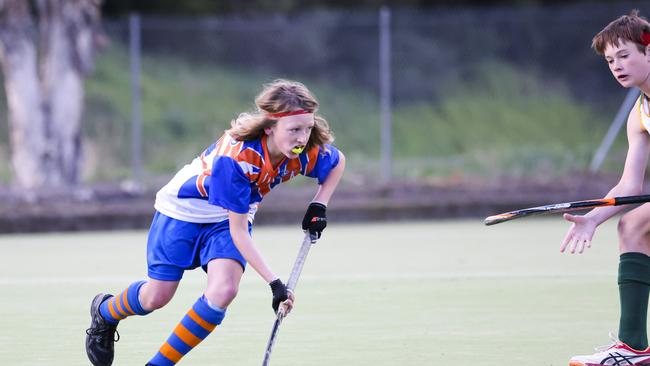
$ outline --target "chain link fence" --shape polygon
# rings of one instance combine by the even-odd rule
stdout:
[[[591,38],[611,20],[635,8],[650,16],[650,5],[645,1],[622,1],[611,3],[525,7],[434,8],[429,10],[390,9],[390,61],[393,175],[397,179],[455,180],[460,179],[490,179],[505,176],[545,176],[587,171],[590,160],[626,93],[611,76],[604,61],[590,49]],[[306,84],[321,101],[321,114],[329,121],[337,137],[336,144],[349,156],[348,180],[363,182],[376,180],[387,167],[380,165],[380,107],[379,12],[317,11],[284,16],[179,18],[140,17],[140,37],[142,140],[132,145],[132,104],[129,41],[129,18],[104,21],[110,44],[98,57],[96,70],[87,81],[84,139],[84,182],[123,180],[141,176],[145,183],[167,177],[213,142],[239,113],[253,108],[253,99],[263,83],[279,78],[296,79]],[[620,136],[602,169],[616,171],[623,160],[625,139]],[[1,177],[9,180],[7,123],[0,130]],[[134,150],[141,150],[143,172],[133,172]]]

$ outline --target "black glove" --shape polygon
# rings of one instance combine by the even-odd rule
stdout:
[[[312,202],[309,206],[303,219],[302,224],[302,230],[309,230],[310,234],[319,238],[321,237],[321,234],[327,225],[326,211],[326,207],[324,204],[317,202]]]
[[[288,299],[288,295],[286,286],[279,278],[269,283],[271,288],[273,296],[272,307],[275,313],[277,313],[280,303]]]

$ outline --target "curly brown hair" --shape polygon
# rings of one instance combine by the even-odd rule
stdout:
[[[270,116],[272,114],[286,112],[300,109],[314,113],[314,125],[306,147],[307,151],[311,148],[333,142],[334,137],[327,121],[321,116],[317,114],[319,103],[308,89],[300,82],[282,79],[278,79],[265,85],[262,91],[255,97],[256,111],[241,113],[237,118],[231,121],[231,128],[225,131],[236,140],[244,141],[261,138],[264,134],[264,129],[272,126],[279,120]]]

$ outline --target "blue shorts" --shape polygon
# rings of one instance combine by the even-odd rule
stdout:
[[[195,269],[200,266],[207,272],[207,263],[213,259],[224,258],[235,260],[245,269],[246,261],[236,247],[230,235],[228,220],[217,223],[194,223],[173,219],[156,211],[150,228],[147,243],[147,256],[148,274],[150,278],[168,281],[177,281],[181,279],[185,270]],[[249,234],[253,226],[249,222]]]

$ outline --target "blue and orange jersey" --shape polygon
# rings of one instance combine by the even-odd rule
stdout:
[[[228,211],[249,214],[249,221],[253,221],[258,204],[269,191],[279,184],[299,175],[316,178],[319,184],[323,183],[332,169],[338,165],[340,152],[334,147],[326,144],[324,148],[316,147],[305,151],[293,159],[286,158],[275,167],[271,163],[267,149],[266,135],[259,139],[248,141],[238,141],[225,133],[219,140],[210,146],[189,164],[185,165],[156,195],[155,208],[164,215],[184,221],[200,223],[219,222],[228,219]]]

